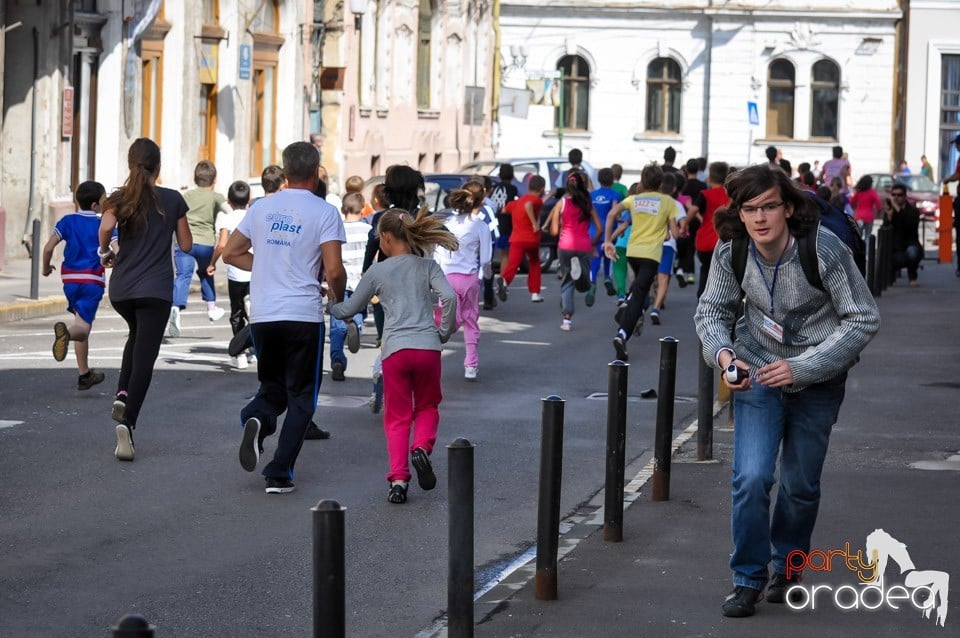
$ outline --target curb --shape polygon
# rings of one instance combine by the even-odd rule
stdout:
[[[54,314],[65,313],[67,304],[65,297],[60,295],[41,298],[36,300],[27,299],[6,304],[0,304],[0,323],[12,322],[22,320],[42,317]]]

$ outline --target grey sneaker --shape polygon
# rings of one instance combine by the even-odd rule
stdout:
[[[507,286],[503,277],[498,275],[494,280],[495,290],[496,294],[500,301],[505,302],[508,298],[508,290]]]
[[[351,320],[348,325],[347,329],[346,338],[347,347],[351,353],[357,353],[360,348],[360,332],[356,323]]]
[[[628,355],[625,342],[621,336],[618,335],[613,338],[613,344],[615,348],[616,354],[617,359],[624,362],[628,361]]]
[[[126,395],[117,395],[112,406],[111,419],[119,423],[123,421],[125,413]]]
[[[178,306],[171,306],[170,315],[168,320],[167,333],[168,337],[179,337],[181,333],[181,329],[180,310]]]
[[[132,432],[128,425],[121,423],[116,426],[115,430],[117,441],[115,452],[116,459],[122,461],[133,461],[135,453]]]

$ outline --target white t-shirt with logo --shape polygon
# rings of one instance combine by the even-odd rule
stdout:
[[[255,256],[250,285],[251,311],[251,323],[279,321],[297,321],[319,323],[323,321],[323,313],[320,283],[323,276],[320,244],[331,241],[345,242],[346,238],[343,223],[338,210],[309,191],[302,189],[286,189],[257,201],[250,209],[235,230],[250,239]]]
[[[219,212],[216,218],[215,227],[216,240],[219,244],[219,239],[221,234],[221,230],[227,230],[229,234],[235,230],[237,226],[247,213],[247,209],[240,209],[229,212]],[[228,264],[226,268],[228,280],[238,282],[249,282],[252,274],[249,272]]]

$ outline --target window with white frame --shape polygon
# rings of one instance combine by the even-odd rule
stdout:
[[[766,130],[768,138],[779,138],[792,139],[794,135],[794,112],[795,106],[796,72],[792,63],[784,59],[778,59],[771,62],[768,68],[768,96],[766,113],[767,117]]]
[[[840,77],[840,70],[838,65],[832,61],[824,59],[817,62],[813,65],[811,73],[811,127],[810,137],[817,138],[838,139],[838,124]]]
[[[681,71],[680,66],[674,59],[663,57],[654,59],[648,66],[646,75],[647,97],[646,126],[647,132],[664,133],[679,133],[680,129],[681,105]]]
[[[581,55],[567,55],[558,60],[557,69],[562,72],[561,95],[561,108],[557,112],[555,124],[558,128],[578,130],[588,130],[590,68],[587,62]]]

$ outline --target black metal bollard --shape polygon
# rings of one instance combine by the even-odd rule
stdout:
[[[557,600],[557,565],[559,545],[559,530],[562,464],[564,400],[557,396],[553,395],[542,399],[542,429],[538,508],[537,551],[535,581],[535,599],[540,600]]]
[[[698,361],[698,400],[697,455],[698,461],[713,460],[713,414],[714,370],[704,361],[702,342],[698,341],[697,357]]]
[[[886,288],[894,283],[893,272],[893,234],[892,227],[889,226],[880,228],[885,238],[884,242],[885,246],[884,253],[881,255],[884,260],[883,267],[886,274]]]
[[[39,297],[39,282],[42,259],[41,236],[41,219],[34,219],[32,225],[31,250],[31,271],[30,298],[36,301]]]
[[[877,261],[878,279],[882,290],[885,290],[892,283],[891,278],[891,262],[890,258],[891,254],[891,236],[889,227],[882,227],[878,230],[877,237]]]
[[[872,294],[876,297],[881,297],[881,290],[877,283],[876,240],[872,235],[868,237],[867,248],[867,256],[866,271],[868,286]]]
[[[448,523],[448,634],[451,638],[472,638],[474,626],[473,618],[474,568],[474,447],[467,439],[459,438],[448,446],[448,500],[449,504]]]
[[[314,638],[345,638],[345,509],[336,500],[322,500],[312,509],[313,515],[313,634]]]
[[[625,456],[626,412],[629,364],[616,360],[608,364],[608,394],[604,522],[604,541],[620,542],[623,540],[623,511]]]
[[[143,616],[136,614],[130,614],[121,617],[111,629],[113,638],[154,638],[155,632],[155,626],[149,623]]]
[[[677,340],[671,336],[660,339],[661,347],[659,379],[659,390],[655,436],[655,456],[652,489],[652,501],[665,501],[669,499],[670,466],[676,378]]]

